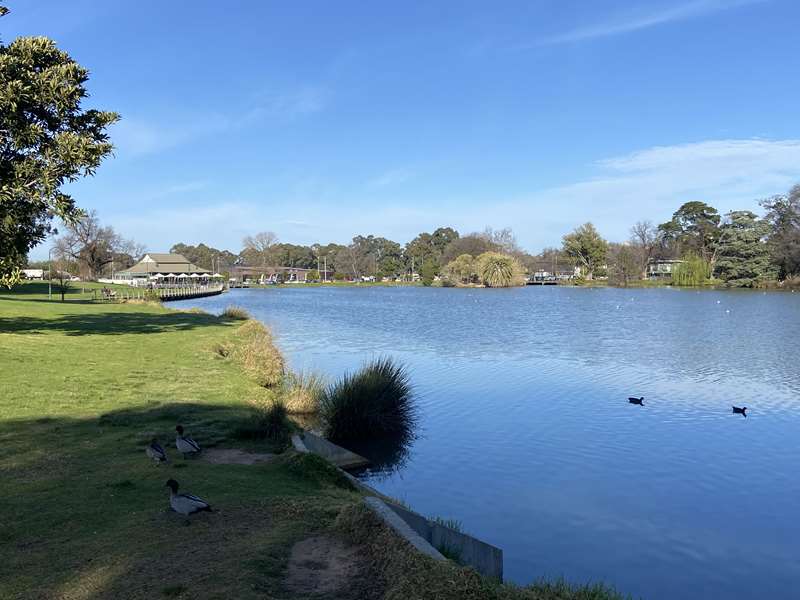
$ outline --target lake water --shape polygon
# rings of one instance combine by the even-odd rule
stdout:
[[[523,584],[541,576],[611,583],[623,592],[653,600],[683,598],[799,598],[800,590],[800,294],[662,289],[639,290],[544,287],[499,290],[402,287],[328,288],[301,287],[234,291],[222,296],[180,303],[216,312],[231,304],[241,305],[272,328],[293,369],[313,369],[335,377],[374,356],[391,355],[408,365],[421,411],[421,435],[400,465],[363,475],[371,484],[422,512],[462,521],[464,530],[504,549],[506,579]],[[749,406],[747,418],[732,414],[732,404]],[[629,395],[645,395],[644,408],[627,403]]]

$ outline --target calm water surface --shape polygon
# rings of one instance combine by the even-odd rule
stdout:
[[[231,303],[243,306],[273,329],[293,368],[318,370],[335,377],[373,356],[389,354],[408,364],[421,408],[421,436],[400,466],[364,474],[374,487],[406,501],[422,513],[461,520],[465,530],[504,549],[506,578],[523,584],[541,576],[610,582],[626,593],[651,599],[698,598],[800,598],[800,294],[720,291],[588,289],[557,287],[486,290],[411,288],[298,288],[232,291],[222,296],[182,303],[218,312]],[[750,406],[748,419],[731,413],[731,404]],[[645,395],[645,407],[629,405],[628,395]]]

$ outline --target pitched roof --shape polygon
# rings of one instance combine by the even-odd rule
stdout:
[[[139,262],[128,269],[118,272],[121,274],[151,274],[160,273],[165,274],[172,273],[176,274],[189,273],[210,273],[209,270],[196,266],[182,255],[169,253],[148,253]]]

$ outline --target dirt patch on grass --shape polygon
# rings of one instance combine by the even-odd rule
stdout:
[[[291,592],[299,597],[306,597],[310,595],[332,595],[337,598],[355,597],[359,595],[359,580],[364,571],[365,565],[360,548],[328,535],[321,535],[305,539],[294,544],[291,552],[284,586]]]
[[[228,449],[212,448],[204,451],[202,457],[205,461],[214,464],[239,464],[250,465],[259,463],[270,462],[275,458],[275,454],[263,453],[251,453],[238,449]]]

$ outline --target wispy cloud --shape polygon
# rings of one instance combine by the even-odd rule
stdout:
[[[402,184],[414,178],[416,173],[412,170],[407,168],[399,168],[389,170],[368,181],[365,185],[369,188],[383,188]]]
[[[592,221],[606,238],[617,241],[627,239],[632,223],[646,218],[658,223],[668,219],[681,203],[694,199],[708,202],[723,213],[737,208],[759,211],[758,199],[786,191],[800,179],[800,139],[725,139],[647,148],[628,154],[606,158],[592,164],[597,176],[532,191],[524,196],[502,199],[491,197],[458,204],[436,201],[416,195],[364,208],[361,202],[369,193],[362,187],[361,197],[352,190],[342,189],[323,201],[317,193],[302,196],[303,215],[297,216],[298,202],[268,198],[217,202],[209,198],[186,205],[136,206],[103,216],[123,234],[143,242],[151,249],[167,249],[176,242],[209,244],[238,251],[243,236],[262,230],[275,230],[282,239],[295,243],[346,242],[354,235],[371,233],[406,242],[419,233],[446,224],[463,231],[481,230],[487,225],[498,227],[512,226],[523,246],[534,251],[546,245],[559,245],[561,236],[582,222]]]
[[[784,191],[800,179],[800,140],[745,139],[741,140],[714,140],[670,146],[654,147],[622,156],[605,159],[595,163],[600,172],[597,177],[536,192],[525,198],[493,206],[492,214],[514,214],[519,227],[532,231],[544,243],[556,243],[561,235],[579,223],[592,220],[604,234],[615,240],[625,239],[632,224],[638,219],[666,220],[679,205],[690,200],[701,200],[712,204],[723,213],[735,209],[758,209],[758,199]],[[527,236],[519,235],[523,242]]]
[[[319,86],[304,86],[294,90],[273,92],[260,95],[255,105],[246,115],[243,120],[247,121],[258,120],[265,118],[276,118],[283,119],[316,113],[324,109],[330,100],[331,92],[328,88]]]
[[[749,4],[766,1],[767,0],[694,0],[682,4],[672,5],[650,12],[644,12],[640,11],[617,16],[601,22],[577,28],[539,40],[535,45],[547,45],[579,42],[586,40],[623,34],[670,23],[699,17]]]
[[[331,99],[331,92],[328,88],[316,86],[304,86],[293,90],[272,92],[255,96],[248,106],[236,113],[205,112],[184,110],[177,114],[146,117],[141,115],[123,116],[119,123],[113,126],[111,137],[119,155],[135,157],[159,153],[190,142],[211,136],[240,131],[260,125],[270,125],[309,115],[323,110]]]

